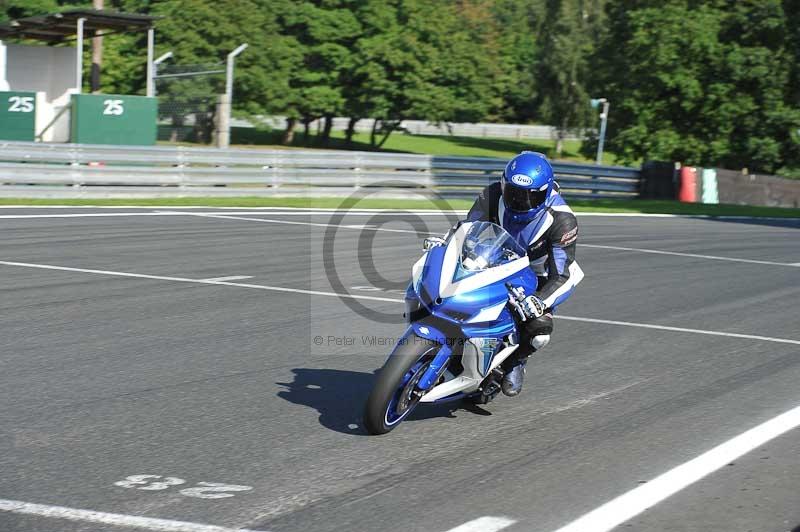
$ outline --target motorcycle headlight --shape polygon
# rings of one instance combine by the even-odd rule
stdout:
[[[404,301],[405,305],[404,317],[408,323],[412,322],[421,309],[421,305],[418,299],[410,299],[406,298]]]

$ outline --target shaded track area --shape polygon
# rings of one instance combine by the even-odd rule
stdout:
[[[800,224],[796,221],[722,221],[710,219],[582,216],[578,259],[587,277],[562,309],[551,345],[530,362],[524,393],[515,399],[501,397],[482,410],[457,405],[425,407],[387,437],[366,437],[359,418],[375,374],[403,329],[401,291],[420,252],[421,237],[448,230],[446,217],[408,214],[394,216],[355,212],[338,219],[323,211],[204,209],[75,209],[0,209],[0,235],[0,499],[183,523],[193,532],[203,525],[273,531],[446,531],[484,517],[504,517],[503,530],[554,531],[616,496],[799,404],[800,354]],[[791,431],[683,490],[619,528],[634,530],[790,530],[799,525],[797,431]],[[132,521],[113,523],[0,511],[0,530],[5,532],[98,531],[138,530]],[[345,301],[334,294],[343,290],[357,298]],[[765,341],[726,335],[760,335]]]

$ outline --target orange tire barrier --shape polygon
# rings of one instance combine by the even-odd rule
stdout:
[[[697,169],[693,167],[682,167],[680,171],[680,178],[678,196],[678,200],[682,202],[695,203],[698,201],[697,192]]]

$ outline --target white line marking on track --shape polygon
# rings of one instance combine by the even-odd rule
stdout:
[[[187,278],[90,269],[7,261],[0,261],[0,265],[50,270],[95,274],[111,276],[147,279],[222,286],[229,286],[271,291],[343,298],[367,300],[396,303],[403,303],[403,299],[339,293],[273,286]],[[558,319],[660,330],[727,337],[800,345],[799,340],[715,331],[675,327],[633,322],[618,321],[559,315],[555,315]]]
[[[0,512],[4,512],[75,521],[107,524],[117,526],[137,528],[161,532],[259,532],[247,529],[238,529],[188,522],[111,513],[49,505],[40,504],[4,499],[0,499]]]
[[[589,318],[554,315],[556,318],[560,319],[602,324],[635,327],[676,332],[682,332],[698,334],[765,341],[777,343],[783,343],[796,345],[800,345],[800,340],[787,339],[745,334],[695,329],[631,322]]]
[[[767,265],[798,267],[800,263],[786,263],[758,260],[726,257],[688,253],[657,250],[649,249],[602,245],[579,243],[578,247],[584,247],[645,253],[677,256],[715,260],[738,262]]]
[[[747,431],[691,460],[672,469],[650,481],[606,503],[556,531],[557,532],[603,532],[611,530],[681,490],[773,439],[800,426],[800,406],[793,409]]]
[[[186,213],[154,212],[125,212],[115,213],[84,213],[50,214],[35,214],[13,215],[0,215],[0,219],[44,219],[55,218],[59,219],[68,218],[96,218],[119,217],[165,216],[178,216]]]
[[[465,216],[468,211],[464,210],[448,210],[442,211],[424,210],[402,209],[384,210],[354,209],[350,210],[344,209],[283,209],[265,210],[226,208],[220,208],[225,209],[221,214],[227,213],[236,214],[277,215],[293,215],[297,216],[314,215],[324,215],[329,216],[335,214],[362,216],[394,216],[412,214],[420,216],[445,216],[450,215]],[[206,214],[215,214],[220,212],[209,212]]]
[[[217,286],[230,286],[271,291],[294,293],[332,297],[342,297],[387,302],[402,302],[402,300],[370,296],[358,296],[328,292],[283,287],[208,280],[177,277],[152,275],[102,270],[78,268],[39,264],[5,261],[0,261],[0,265],[23,267],[39,269],[63,271],[104,275],[111,276],[147,279],[178,282],[203,284]]]
[[[185,212],[155,211],[153,212],[116,212],[82,213],[34,214],[0,214],[0,219],[18,219],[83,218],[130,217],[177,216],[195,215],[200,216],[210,216],[217,215],[221,217],[225,214],[216,211],[208,212]],[[335,211],[305,211],[301,212],[283,211],[224,211],[242,215],[260,215],[300,216],[323,215],[328,216],[335,213]],[[409,211],[379,212],[346,211],[346,216],[397,216],[403,214],[411,214],[424,216],[431,215],[441,216],[446,213],[424,213]],[[461,216],[467,213],[454,213]]]
[[[293,211],[297,212],[312,211],[325,214],[329,213],[342,212],[342,208],[268,206],[262,207],[231,206],[195,205],[165,205],[157,206],[127,205],[0,205],[0,209],[72,209],[76,210],[85,209],[152,209],[156,208],[173,209],[211,209],[240,211],[245,210],[266,212],[275,211]],[[798,221],[800,217],[772,217],[724,215],[722,216],[657,213],[622,212],[585,212],[575,211],[576,216],[597,217],[626,217],[649,218],[676,218],[722,220]],[[423,215],[439,216],[452,213],[464,215],[469,211],[460,209],[446,211],[431,209],[384,209],[354,208],[350,213],[367,214],[384,214],[393,215],[399,212],[408,212]]]
[[[416,234],[416,230],[395,229],[391,229],[383,227],[375,227],[364,225],[340,225],[324,223],[306,222],[260,218],[238,216],[184,212],[179,214],[186,216],[191,216],[207,218],[224,219],[280,224],[289,225],[301,225],[319,227],[336,227],[344,229],[364,230],[385,232],[406,233]],[[436,233],[423,232],[423,234],[434,234]]]
[[[351,209],[311,207],[281,207],[215,206],[203,205],[187,206],[153,205],[149,206],[133,205],[105,206],[100,205],[94,206],[47,205],[0,205],[0,211],[18,209],[43,210],[51,209],[56,210],[87,210],[91,209],[114,210],[130,209],[141,210],[156,210],[160,209],[179,210],[204,209],[214,209],[214,211],[250,212],[262,214],[280,212],[303,214],[312,214],[353,213],[369,215],[377,214],[394,215],[401,213],[413,213],[422,215],[441,216],[452,213],[464,215],[469,211],[464,209],[446,210],[422,209],[372,209],[355,207]]]
[[[446,532],[496,532],[514,524],[517,521],[503,517],[497,517],[485,516],[473,520],[451,529]]]
[[[579,247],[593,248],[666,255],[696,258],[777,266],[798,267],[800,264],[795,264],[767,261],[706,255],[678,252],[604,245],[579,243]],[[319,222],[306,222],[247,217],[241,216],[224,215],[184,212],[182,213],[168,213],[172,215],[179,214],[208,218],[215,218],[269,223],[323,227],[329,227],[335,225]],[[398,229],[393,229],[360,225],[338,225],[339,228],[415,234],[416,230]],[[436,235],[442,233],[424,232],[422,234]]]
[[[229,276],[227,277],[219,277],[215,278],[201,279],[204,281],[219,282],[232,281],[236,281],[248,279],[252,278],[254,276]]]
[[[311,222],[249,217],[244,215],[260,215],[264,212],[236,212],[237,216],[221,214],[214,212],[185,212],[157,211],[155,212],[56,214],[33,215],[0,215],[0,219],[74,218],[99,217],[182,216],[187,216],[248,221],[288,225],[298,225],[327,228],[336,225],[322,222]],[[708,255],[630,247],[590,244],[581,241],[579,247],[676,256],[733,262],[790,267],[800,267],[800,263],[790,263]],[[341,229],[363,230],[412,234],[417,234],[416,230],[406,229],[397,229],[359,224],[337,225]],[[318,212],[269,212],[274,215],[295,215],[328,214],[327,210]],[[373,213],[372,212],[348,212],[347,215],[368,215],[373,214],[396,215],[398,211],[392,212],[381,211]],[[434,232],[421,232],[427,235],[436,235],[441,234]],[[594,215],[599,213],[582,213],[586,215]],[[662,216],[678,216],[676,215],[658,215]]]

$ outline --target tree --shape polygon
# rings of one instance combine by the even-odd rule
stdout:
[[[288,116],[288,124],[284,140],[290,143],[296,121],[301,120],[305,127],[305,141],[309,141],[309,124],[320,117],[325,118],[325,129],[322,136],[322,142],[327,144],[333,117],[344,111],[345,105],[344,89],[341,82],[347,71],[353,68],[353,57],[350,50],[361,31],[361,26],[352,8],[356,2],[349,0],[290,1],[287,9],[281,13],[281,27],[284,34],[291,36],[293,45],[301,61],[296,70],[288,72],[288,95],[285,110]]]
[[[459,15],[459,5],[427,0],[368,0],[358,12],[365,31],[355,45],[356,63],[348,92],[348,109],[357,115],[375,118],[371,139],[371,146],[380,147],[403,120],[415,118],[436,122],[477,120],[486,115],[492,101],[491,56],[481,53],[480,41],[466,19]]]
[[[59,3],[55,0],[2,0],[0,3],[0,22],[33,16],[51,13],[58,11]]]
[[[758,1],[751,0],[746,2],[727,2],[721,6],[724,10],[722,30],[719,37],[725,51],[724,66],[720,69],[723,78],[730,80],[732,88],[726,96],[734,106],[728,117],[709,108],[707,114],[718,119],[714,123],[718,132],[707,159],[717,164],[729,167],[748,167],[772,173],[797,150],[796,135],[792,135],[800,125],[800,113],[788,103],[792,57],[786,46],[787,36],[787,21],[780,0]]]
[[[705,2],[670,0],[666,5],[662,2],[616,0],[611,3],[609,15],[610,29],[597,59],[603,73],[604,87],[615,107],[610,117],[609,130],[616,132],[609,146],[627,162],[645,159],[676,160],[691,164],[750,168],[763,171],[774,171],[790,158],[797,145],[791,136],[800,123],[797,112],[788,102],[791,59],[786,49],[786,17],[779,0],[747,1],[720,0]]]
[[[540,49],[539,32],[544,14],[544,0],[500,0],[495,2],[492,11],[495,26],[490,29],[498,48],[498,71],[495,81],[501,104],[494,110],[491,117],[500,121],[524,123],[535,121],[539,115],[538,107],[540,86],[537,77]]]
[[[592,49],[588,9],[592,3],[581,0],[546,0],[546,16],[541,25],[541,53],[538,61],[537,78],[540,93],[539,102],[539,113],[545,122],[555,126],[557,133],[556,156],[561,156],[564,139],[569,132],[588,125],[591,115],[589,103],[590,97],[585,85],[588,77],[588,57]]]
[[[789,78],[786,99],[788,105],[794,110],[800,109],[800,0],[784,0],[783,7],[786,18],[787,35],[786,40],[786,52],[788,56],[789,70]],[[785,147],[783,165],[788,169],[795,169],[800,167],[800,128],[796,128],[791,131]]]
[[[281,111],[285,106],[287,72],[297,67],[297,55],[292,51],[290,40],[280,34],[275,13],[280,6],[277,0],[173,0],[169,2],[153,3],[151,13],[162,17],[157,24],[158,51],[173,51],[172,65],[184,65],[183,70],[224,70],[227,53],[246,41],[251,47],[236,59],[234,113],[253,115]],[[186,108],[194,115],[196,140],[209,143],[213,123],[216,95],[224,91],[224,75],[200,76],[180,78],[160,87],[161,109],[167,113],[173,108],[172,118],[174,125],[179,127]],[[194,64],[197,68],[184,68]]]

